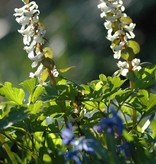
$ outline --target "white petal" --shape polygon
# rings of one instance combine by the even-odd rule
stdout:
[[[123,69],[122,71],[121,69],[121,74],[122,76],[126,76],[129,71],[127,70],[129,69]]]
[[[104,24],[105,28],[109,30],[110,29],[112,28],[112,23],[110,21],[106,21]]]
[[[139,66],[140,64],[140,59],[135,58],[135,59],[132,60],[132,66]]]
[[[113,56],[115,59],[120,59],[121,55],[121,50],[117,51],[116,51]]]

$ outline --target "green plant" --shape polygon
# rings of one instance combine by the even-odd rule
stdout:
[[[155,118],[156,106],[156,95],[152,88],[156,83],[156,65],[142,67],[141,59],[134,58],[140,51],[140,45],[133,40],[135,36],[133,32],[135,25],[130,17],[125,14],[122,0],[102,0],[98,7],[102,12],[101,17],[104,17],[106,21],[104,24],[108,32],[107,39],[111,41],[111,47],[113,51],[115,59],[120,59],[117,64],[119,70],[111,77],[100,74],[98,79],[87,83],[79,85],[72,81],[63,77],[63,72],[70,70],[72,67],[61,69],[57,69],[53,57],[53,51],[48,47],[44,47],[45,41],[45,31],[44,26],[40,23],[38,6],[34,1],[24,0],[24,7],[15,10],[16,21],[22,26],[19,31],[23,36],[24,48],[28,54],[28,58],[32,60],[32,68],[38,68],[35,72],[30,74],[30,78],[20,83],[19,88],[14,88],[10,81],[0,85],[0,94],[4,100],[0,105],[0,163],[78,163],[108,163],[112,164],[133,163],[156,163],[155,153],[156,155],[155,144],[156,133],[155,126],[156,122]]]

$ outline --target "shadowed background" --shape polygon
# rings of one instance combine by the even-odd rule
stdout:
[[[99,74],[103,73],[107,75],[112,75],[117,68],[115,59],[113,59],[113,54],[110,48],[110,43],[106,38],[106,31],[103,25],[104,19],[100,19],[100,10],[96,8],[99,2],[98,0],[47,0],[35,0],[39,6],[40,13],[40,21],[45,25],[47,33],[45,38],[49,41],[45,44],[54,50],[56,64],[58,68],[64,68],[70,66],[75,66],[77,67],[64,74],[64,76],[78,83],[85,83],[98,78]],[[7,81],[11,81],[15,85],[28,78],[30,70],[32,72],[31,62],[27,57],[27,55],[23,48],[22,36],[17,31],[20,27],[15,20],[14,14],[14,8],[22,7],[23,3],[19,0],[0,0],[0,83]],[[156,0],[124,0],[126,8],[126,12],[133,20],[137,25],[135,29],[136,39],[140,44],[141,48],[141,52],[137,57],[141,59],[142,62],[146,61],[156,63],[156,48],[155,44],[156,38],[156,33],[155,29],[156,25],[156,16],[155,12],[156,8]]]

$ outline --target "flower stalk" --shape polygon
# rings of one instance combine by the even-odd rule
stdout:
[[[114,53],[113,56],[116,59],[121,59],[124,61],[119,61],[118,60],[117,65],[119,69],[114,74],[115,76],[120,75],[124,76],[126,77],[129,72],[133,72],[136,70],[140,70],[141,68],[140,63],[140,59],[135,58],[135,55],[139,53],[140,49],[140,48],[139,44],[135,41],[133,40],[135,36],[134,32],[133,32],[136,25],[137,24],[133,23],[131,18],[125,13],[124,14],[125,8],[122,0],[100,0],[100,4],[98,6],[99,9],[101,9],[101,15],[100,13],[101,18],[105,18],[105,22],[104,25],[107,30],[107,37],[106,37],[110,42],[111,40],[111,45],[110,47]],[[135,109],[133,109],[133,114],[132,118],[133,122],[133,127],[135,127],[137,120],[137,113]],[[130,80],[129,84],[132,91],[135,89],[134,82]]]

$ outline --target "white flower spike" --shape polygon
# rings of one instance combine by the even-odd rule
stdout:
[[[29,0],[23,0],[23,1],[25,5],[22,7],[18,9],[18,8],[15,9],[15,13],[14,16],[16,17],[16,21],[21,25],[21,29],[20,29],[17,31],[23,35],[24,50],[28,53],[28,57],[32,62],[32,68],[38,67],[35,73],[32,73],[31,71],[30,76],[31,78],[36,77],[41,81],[40,77],[43,71],[45,66],[42,64],[42,60],[47,57],[45,55],[45,54],[43,50],[43,46],[45,42],[44,35],[45,37],[46,32],[43,26],[39,21],[39,17],[40,11],[38,10],[38,6],[35,1],[29,2]],[[54,77],[58,77],[59,73],[56,68],[52,70],[51,71],[51,72]]]
[[[113,46],[111,44],[111,49],[113,50],[115,59],[119,59],[121,56],[121,50],[128,46],[128,41],[129,39],[133,39],[135,36],[135,34],[133,32],[135,25],[132,21],[124,12],[125,8],[123,5],[123,1],[121,0],[100,0],[101,3],[98,6],[99,9],[101,9],[101,13],[102,12],[100,16],[103,18],[104,17],[106,21],[104,24],[105,27],[108,31],[107,36],[106,38],[110,41],[112,42]],[[116,46],[114,46],[113,42],[115,42]],[[119,49],[115,47],[120,47]]]

